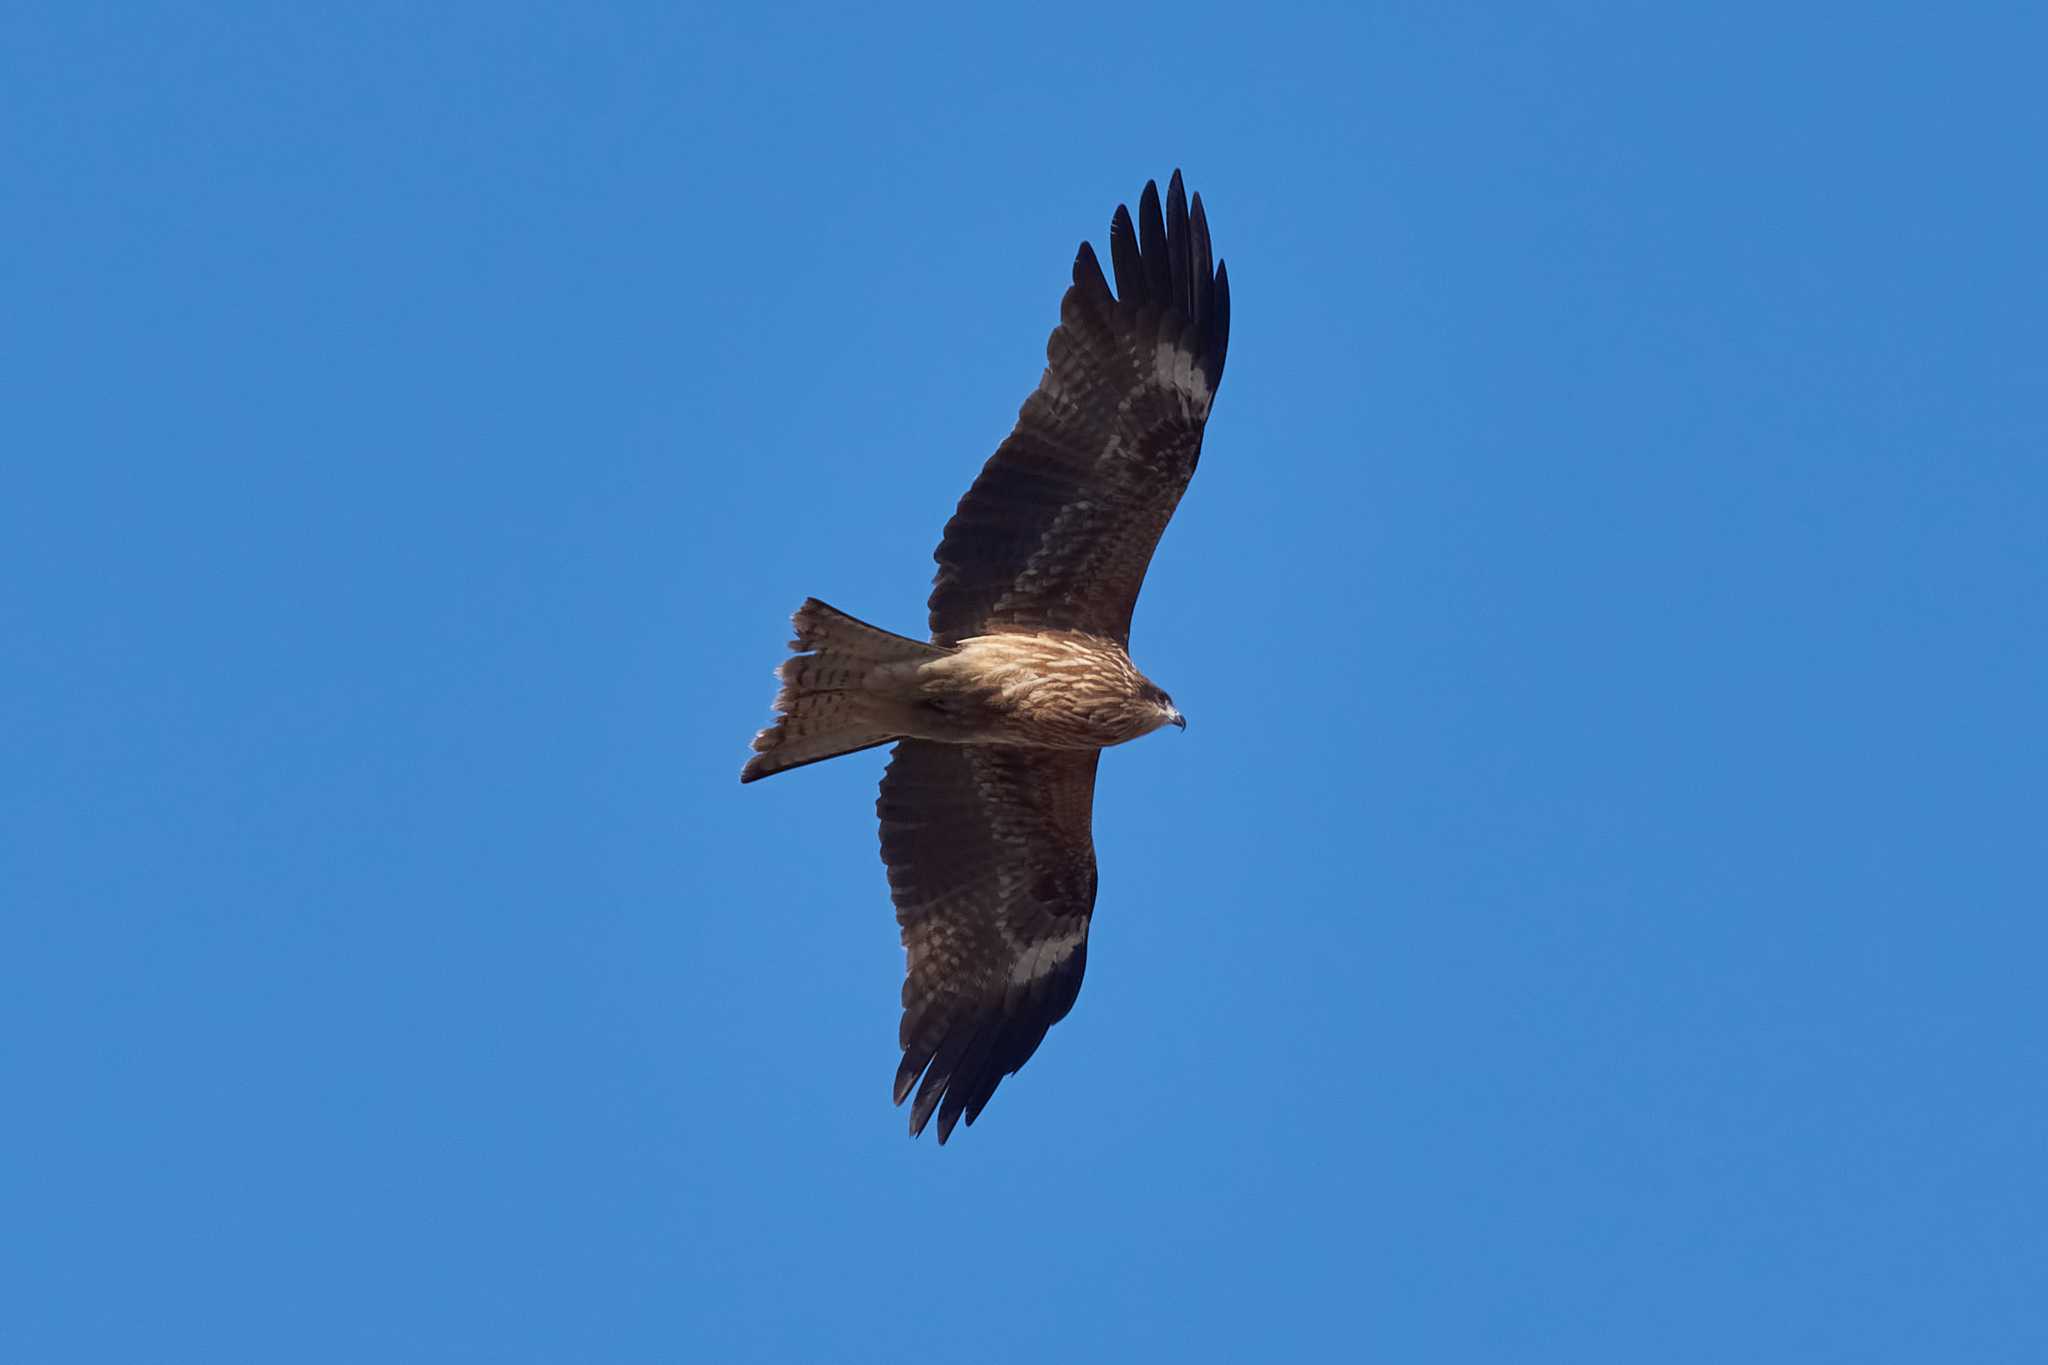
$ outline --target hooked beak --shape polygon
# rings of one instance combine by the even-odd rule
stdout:
[[[1171,724],[1184,732],[1187,727],[1187,722],[1185,717],[1175,708],[1171,713],[1169,720]]]

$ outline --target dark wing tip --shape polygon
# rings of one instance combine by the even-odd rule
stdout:
[[[1083,293],[1102,302],[1107,302],[1111,297],[1108,284],[1091,244],[1085,241],[1080,244],[1073,267],[1072,278],[1074,287]]]
[[[1135,217],[1127,206],[1119,204],[1111,219],[1108,250],[1117,301],[1132,308],[1155,307],[1177,311],[1193,324],[1201,345],[1202,366],[1213,387],[1220,379],[1227,347],[1229,319],[1227,275],[1214,257],[1213,240],[1201,194],[1187,195],[1182,170],[1174,169],[1163,198],[1156,181],[1146,182]],[[1083,248],[1095,280],[1101,280],[1101,268],[1092,251]],[[1077,260],[1075,282],[1082,285],[1082,264]]]
[[[1205,352],[1204,367],[1213,387],[1221,378],[1226,358],[1230,321],[1230,296],[1227,270],[1223,262],[1218,261],[1215,275],[1215,304],[1212,317],[1205,325]]]
[[[1137,231],[1127,207],[1119,204],[1112,218],[1110,233],[1110,247],[1118,299],[1128,302],[1141,302],[1144,293],[1143,270],[1137,239]]]
[[[907,1131],[913,1139],[922,1135],[936,1113],[938,1144],[944,1145],[963,1112],[971,1093],[980,1089],[985,1058],[1000,1024],[993,1031],[986,1021],[957,1021],[939,1044],[907,1047],[892,1089],[898,1107],[911,1100]]]
[[[1146,297],[1141,302],[1163,305],[1170,301],[1172,284],[1165,223],[1156,181],[1148,181],[1141,195],[1138,216],[1141,255],[1143,260]]]
[[[1172,304],[1192,320],[1196,315],[1190,226],[1187,200],[1180,172],[1176,169],[1171,178],[1166,203],[1168,266]]]
[[[1002,1080],[1016,1068],[1005,1069],[997,1060],[986,1055],[996,1039],[986,1033],[975,1039],[974,1055],[955,1060],[942,1056],[914,1061],[907,1055],[899,1070],[894,1087],[895,1103],[900,1106],[916,1092],[908,1117],[909,1137],[919,1138],[936,1115],[936,1141],[943,1146],[962,1119],[971,1126]]]
[[[1046,992],[1021,1009],[992,1005],[941,1024],[939,1033],[926,1029],[927,1019],[906,1030],[905,1050],[892,1090],[897,1106],[910,1099],[909,1135],[916,1139],[936,1115],[938,1141],[942,1146],[960,1121],[971,1127],[1006,1077],[1017,1073],[1035,1054],[1052,1026],[1068,1015],[1079,995],[1087,959],[1085,940],[1048,983]]]

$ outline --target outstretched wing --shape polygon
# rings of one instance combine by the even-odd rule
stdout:
[[[1229,324],[1228,276],[1220,264],[1212,270],[1209,232],[1199,194],[1190,214],[1179,171],[1174,172],[1163,213],[1155,182],[1144,188],[1136,227],[1122,205],[1112,220],[1110,243],[1117,294],[1113,297],[1091,246],[1081,244],[1039,387],[1023,404],[1017,423],[960,503],[935,554],[939,567],[929,604],[933,639],[946,645],[1000,626],[1083,630],[1127,645],[1133,607],[1155,548],[1196,467],[1207,415],[1224,366]]]
[[[1098,752],[946,744],[909,739],[899,742],[880,786],[881,846],[908,960],[900,1038],[904,1053],[893,1087],[898,1105],[916,1091],[910,1115],[911,1135],[920,1134],[936,1110],[942,1145],[961,1116],[971,1125],[1004,1077],[1024,1066],[1050,1027],[1070,1011],[1081,985],[1097,879],[1090,823]]]

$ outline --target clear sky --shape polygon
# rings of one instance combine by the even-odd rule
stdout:
[[[49,5],[0,18],[0,1096],[0,1357],[10,1361],[754,1360],[2033,1361],[2048,1359],[2048,411],[2046,22],[1965,6],[1010,6],[981,13],[619,5]],[[1203,196],[1234,286],[1234,338],[1201,469],[1152,569],[1132,644],[1192,722],[1105,756],[1096,813],[1102,891],[1080,1004],[970,1130],[912,1143],[890,1102],[901,961],[872,819],[879,751],[741,788],[735,780],[803,596],[918,632],[940,526],[1036,380],[1075,246],[1176,165]]]

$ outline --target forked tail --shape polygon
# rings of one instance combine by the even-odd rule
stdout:
[[[951,651],[873,627],[812,598],[805,601],[792,618],[797,637],[789,645],[795,653],[776,670],[782,685],[775,702],[776,723],[758,733],[751,745],[756,752],[741,771],[742,783],[815,762],[879,745],[901,737],[902,728],[891,724],[892,700],[864,685],[876,666],[941,657]]]

